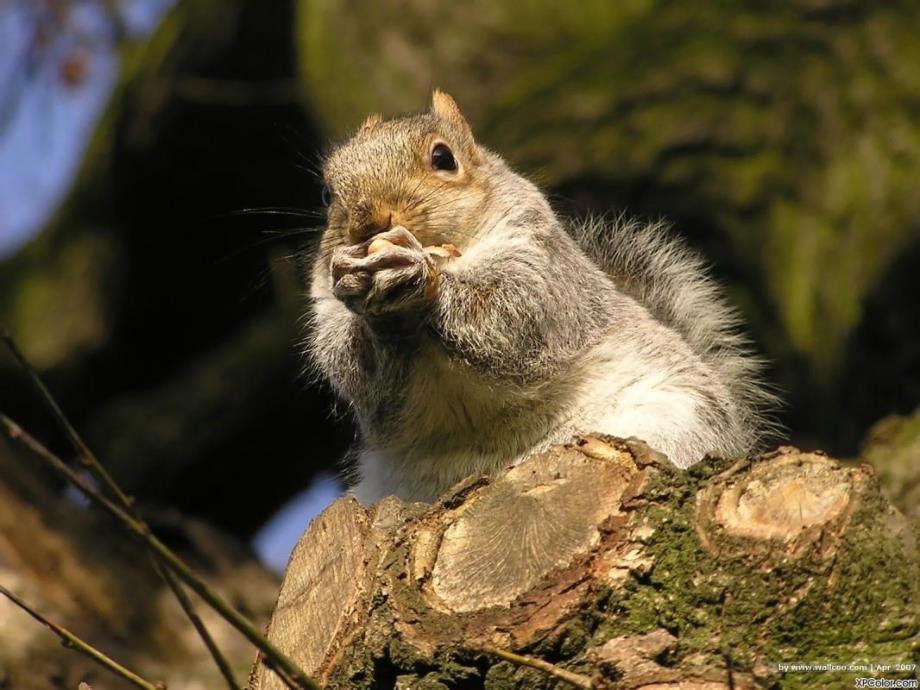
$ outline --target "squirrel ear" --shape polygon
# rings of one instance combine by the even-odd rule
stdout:
[[[431,110],[434,114],[443,119],[451,122],[459,126],[468,131],[471,129],[454,99],[446,93],[438,89],[434,89],[432,96],[432,101]]]
[[[370,115],[364,120],[359,129],[361,131],[367,130],[372,128],[378,124],[382,121],[382,117],[379,113],[375,113]]]
[[[452,97],[439,89],[434,89],[432,96],[431,112],[437,117],[451,124],[460,135],[461,141],[455,142],[463,146],[470,162],[477,166],[482,160],[481,152],[475,141],[471,128]]]

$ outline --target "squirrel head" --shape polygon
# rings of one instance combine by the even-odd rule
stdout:
[[[367,118],[350,140],[335,149],[323,164],[324,200],[327,205],[327,239],[356,245],[393,227],[404,226],[424,245],[451,243],[463,248],[481,216],[489,194],[488,177],[485,172],[487,154],[475,141],[469,125],[454,100],[445,93],[435,89],[430,110],[426,113],[388,120],[374,114]]]

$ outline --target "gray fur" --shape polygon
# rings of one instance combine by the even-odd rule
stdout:
[[[429,500],[468,474],[493,472],[533,452],[581,433],[598,432],[641,437],[684,468],[710,454],[733,456],[750,452],[770,427],[761,411],[774,400],[758,380],[759,364],[738,332],[737,319],[696,257],[658,226],[590,221],[566,230],[537,188],[514,172],[496,155],[476,145],[461,119],[443,124],[434,114],[381,123],[365,129],[331,156],[324,171],[337,196],[313,271],[308,349],[317,370],[353,408],[360,430],[358,498],[368,503],[392,492],[406,499]],[[448,142],[462,161],[457,177],[424,172],[424,154],[432,135]],[[398,213],[401,225],[380,234],[398,245],[382,254],[366,255],[379,203],[385,196],[390,220]],[[430,243],[451,242],[462,248],[463,256],[437,265],[422,246],[421,236]]]
[[[749,340],[742,332],[742,320],[737,310],[725,300],[721,287],[709,276],[705,261],[671,233],[665,222],[643,223],[621,215],[612,220],[592,217],[570,224],[569,230],[581,247],[614,281],[620,289],[644,306],[660,321],[678,331],[694,351],[706,361],[729,387],[737,407],[737,414],[746,420],[742,427],[750,436],[744,443],[755,449],[779,433],[779,426],[769,414],[781,401],[763,379],[764,360],[756,356]]]

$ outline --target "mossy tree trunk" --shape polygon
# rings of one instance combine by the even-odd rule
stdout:
[[[578,444],[550,449],[490,480],[472,479],[450,491],[436,505],[408,504],[389,498],[370,510],[342,498],[312,523],[291,558],[268,635],[329,688],[535,688],[568,686],[543,671],[521,667],[493,656],[495,647],[550,662],[598,688],[655,688],[852,687],[852,673],[780,673],[777,663],[915,662],[918,655],[920,608],[917,548],[907,520],[886,502],[869,466],[845,467],[822,455],[785,448],[758,459],[706,462],[685,473],[676,471],[640,443],[587,438]],[[250,683],[253,690],[282,688],[273,674],[257,663]]]

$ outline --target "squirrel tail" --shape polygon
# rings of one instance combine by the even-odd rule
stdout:
[[[708,274],[704,260],[670,232],[665,222],[643,223],[620,216],[611,221],[593,216],[572,225],[570,230],[581,248],[607,273],[620,289],[645,307],[659,321],[679,332],[694,352],[711,367],[732,395],[741,426],[749,435],[749,447],[757,448],[781,430],[767,412],[779,405],[778,395],[761,379],[765,362],[754,354],[750,341],[742,332],[740,315],[725,299],[719,286]]]

